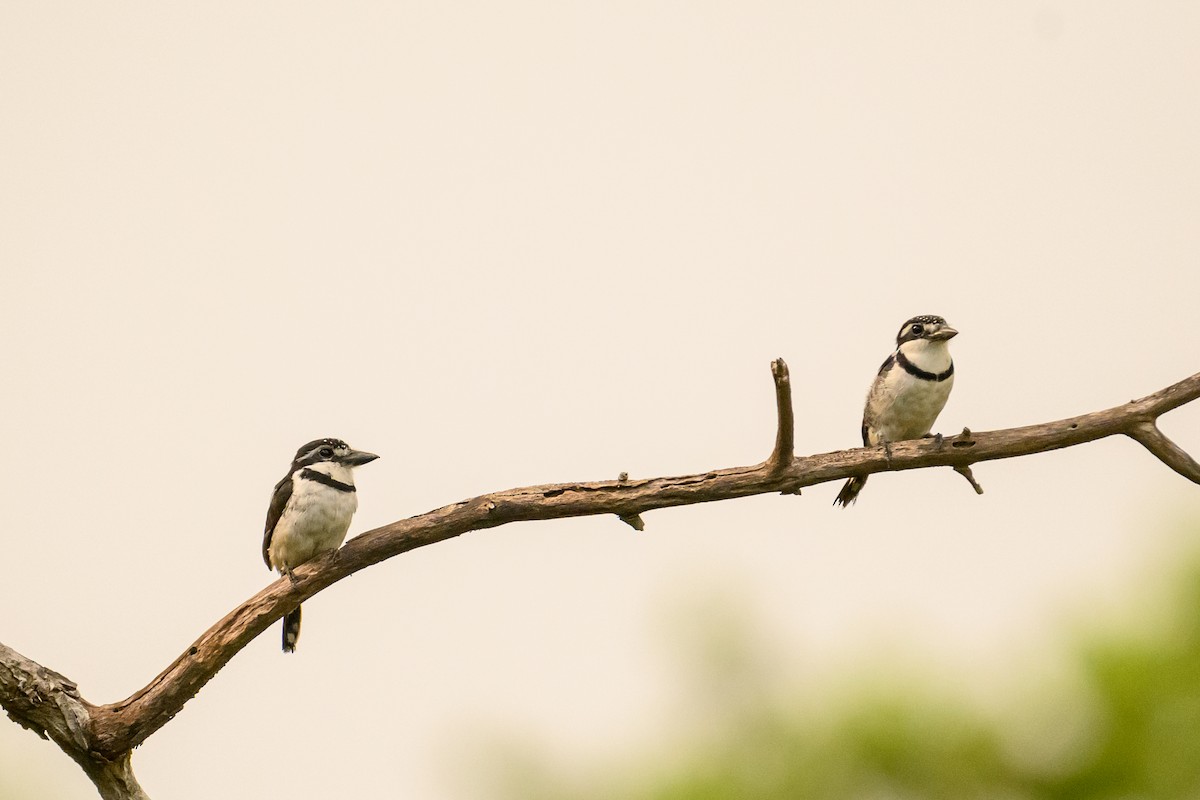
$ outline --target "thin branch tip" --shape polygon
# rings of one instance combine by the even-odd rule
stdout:
[[[781,358],[777,358],[771,362],[772,374],[777,382],[781,381],[786,382],[790,382],[789,370],[785,361]]]

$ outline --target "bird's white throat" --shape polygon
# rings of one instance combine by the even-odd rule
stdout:
[[[952,360],[947,341],[932,341],[924,339],[915,339],[902,344],[899,348],[907,360],[919,369],[937,374],[943,372],[950,367]]]

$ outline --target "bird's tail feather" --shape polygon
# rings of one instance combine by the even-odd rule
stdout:
[[[855,501],[858,495],[862,490],[867,480],[867,476],[857,476],[849,479],[838,494],[834,501],[834,505],[840,505],[845,508]]]
[[[294,652],[300,631],[301,619],[301,607],[298,607],[284,616],[283,623],[282,646],[283,652]]]

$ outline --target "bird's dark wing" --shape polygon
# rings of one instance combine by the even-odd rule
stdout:
[[[870,393],[872,396],[879,386],[881,377],[894,367],[896,362],[896,356],[894,352],[883,362],[877,373],[877,376]],[[864,413],[861,431],[864,446],[871,446],[868,435],[868,424]],[[870,403],[870,397],[868,397],[868,407]]]
[[[293,488],[292,477],[290,473],[277,483],[274,489],[266,520],[262,549],[263,558],[268,567],[271,568],[269,553],[273,532],[292,494]]]

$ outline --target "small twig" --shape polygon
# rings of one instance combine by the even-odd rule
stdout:
[[[963,476],[971,485],[978,495],[982,495],[985,491],[975,479],[969,465],[959,465],[953,467],[954,471]]]
[[[626,514],[618,516],[620,520],[640,532],[645,530],[645,524],[639,514]]]
[[[640,532],[645,530],[645,524],[639,514],[635,513],[618,514],[620,520]],[[629,477],[628,472],[623,471],[619,473],[617,481],[619,485],[627,485],[629,481]]]
[[[1127,434],[1140,443],[1165,464],[1179,474],[1200,485],[1200,464],[1165,435],[1157,426],[1155,420],[1147,420],[1133,425]]]
[[[771,370],[775,385],[778,426],[775,446],[767,462],[773,470],[781,470],[790,465],[794,458],[794,417],[789,372],[786,362],[781,358],[771,361]]]

